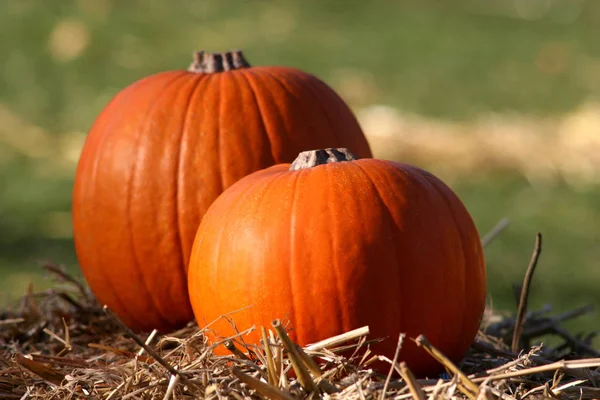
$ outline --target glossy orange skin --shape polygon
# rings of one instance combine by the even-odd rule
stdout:
[[[486,270],[479,235],[467,210],[450,188],[432,174],[410,165],[374,159],[364,159],[356,161],[332,163],[295,171],[288,171],[289,164],[274,166],[245,177],[222,194],[208,210],[197,232],[189,265],[189,292],[196,319],[201,327],[223,315],[251,306],[230,316],[240,332],[252,326],[270,328],[272,319],[289,320],[291,338],[303,346],[365,325],[370,326],[371,338],[388,338],[372,347],[373,352],[393,358],[399,333],[408,333],[400,354],[416,374],[423,376],[439,372],[440,365],[409,339],[422,333],[436,346],[454,361],[460,360],[473,341],[479,327],[485,306],[486,290]],[[229,322],[221,320],[209,328],[213,339],[235,334]],[[242,339],[248,343],[259,343],[260,328]]]
[[[198,224],[208,207],[222,191],[247,174],[278,163],[291,162],[300,151],[332,146],[344,146],[364,157],[372,157],[369,145],[353,113],[336,93],[316,77],[295,69],[283,67],[254,67],[218,73],[197,73],[185,71],[172,71],[156,74],[134,83],[117,94],[99,115],[87,137],[76,172],[73,199],[73,217],[75,246],[81,269],[94,294],[102,304],[107,304],[128,326],[137,331],[171,331],[194,319],[187,292],[187,263]]]

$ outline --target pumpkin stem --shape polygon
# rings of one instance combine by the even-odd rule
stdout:
[[[249,68],[250,64],[245,59],[241,50],[237,50],[221,53],[213,53],[202,51],[195,52],[193,56],[195,58],[188,68],[188,71],[198,73],[214,73],[228,71],[245,68]]]
[[[301,152],[291,165],[289,169],[291,171],[314,167],[320,165],[331,163],[349,161],[357,160],[357,157],[352,154],[347,148],[329,148],[325,149],[320,149]]]

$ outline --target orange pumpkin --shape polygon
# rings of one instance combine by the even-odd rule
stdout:
[[[85,278],[99,301],[109,306],[131,329],[168,331],[182,326],[193,318],[187,290],[187,263],[198,224],[208,207],[222,191],[247,174],[278,163],[291,162],[300,151],[326,146],[348,146],[363,157],[371,157],[369,145],[352,111],[332,89],[313,75],[289,67],[250,67],[240,51],[221,54],[198,52],[189,70],[168,71],[144,78],[125,88],[114,97],[97,118],[85,142],[76,173],[73,197],[73,221],[76,252]]]
[[[485,262],[477,230],[465,206],[447,185],[433,175],[414,166],[376,159],[356,159],[346,148],[302,152],[294,163],[273,166],[249,175],[230,187],[210,207],[198,229],[189,264],[189,291],[194,312],[200,326],[219,320],[209,327],[211,339],[215,340],[236,334],[231,323],[218,317],[228,313],[239,331],[255,326],[269,327],[275,317],[289,321],[290,337],[302,346],[366,325],[370,326],[371,338],[388,338],[372,347],[373,352],[393,358],[400,332],[414,338],[421,334],[453,360],[459,360],[474,340],[484,311],[486,292]],[[437,362],[407,338],[399,356],[418,374],[423,375],[440,370]],[[242,338],[247,343],[259,343],[260,333],[258,329]]]

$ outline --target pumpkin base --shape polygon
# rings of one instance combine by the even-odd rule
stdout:
[[[213,354],[217,356],[236,356],[240,358],[250,357],[248,350],[265,353],[260,328],[256,327],[249,333],[234,337],[238,333],[243,332],[247,327],[239,327],[239,331],[233,329],[229,322],[219,321],[206,328],[204,335],[207,340],[207,344],[213,346]],[[398,364],[404,361],[415,377],[419,379],[438,379],[440,375],[445,372],[445,367],[434,358],[423,348],[417,345],[413,339],[407,336],[404,340],[397,360]],[[336,354],[347,359],[353,357],[355,366],[359,368],[358,362],[368,350],[370,354],[363,362],[369,361],[372,357],[383,356],[392,361],[398,342],[388,337],[369,346],[364,346],[357,350],[353,347],[347,350],[336,352]],[[359,367],[372,369],[379,374],[387,375],[391,367],[390,362],[374,358],[367,364],[363,364]],[[464,355],[450,354],[445,354],[448,360],[456,364],[462,359]],[[298,342],[291,331],[286,331],[290,336],[291,341],[303,348],[313,343]],[[366,338],[370,340],[378,339],[372,334]],[[288,372],[293,375],[293,368]],[[277,338],[277,333],[273,332]]]

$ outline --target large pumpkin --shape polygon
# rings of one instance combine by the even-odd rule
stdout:
[[[313,75],[288,67],[251,67],[239,51],[221,54],[199,52],[189,69],[159,73],[137,81],[117,94],[100,114],[89,132],[77,167],[73,197],[73,220],[76,251],[84,276],[100,302],[109,306],[127,325],[136,330],[173,330],[194,319],[187,292],[187,262],[198,225],[206,209],[222,191],[247,174],[278,163],[291,162],[300,151],[326,146],[347,146],[365,158],[371,156],[368,143],[352,111],[332,89]]]
[[[485,265],[479,235],[466,208],[450,188],[432,174],[410,165],[376,159],[356,159],[346,148],[303,152],[294,163],[273,166],[245,177],[223,193],[210,207],[198,229],[189,264],[189,292],[196,319],[201,327],[217,320],[208,330],[213,341],[236,333],[229,321],[218,317],[227,313],[239,332],[250,327],[268,326],[275,317],[289,322],[291,338],[304,345],[366,325],[370,326],[371,338],[388,338],[372,347],[373,352],[393,358],[400,332],[414,338],[421,334],[453,360],[460,360],[478,332],[485,305],[486,287]],[[407,338],[400,355],[417,374],[429,374],[439,369],[438,363]],[[259,343],[260,329],[241,338],[248,343]]]

